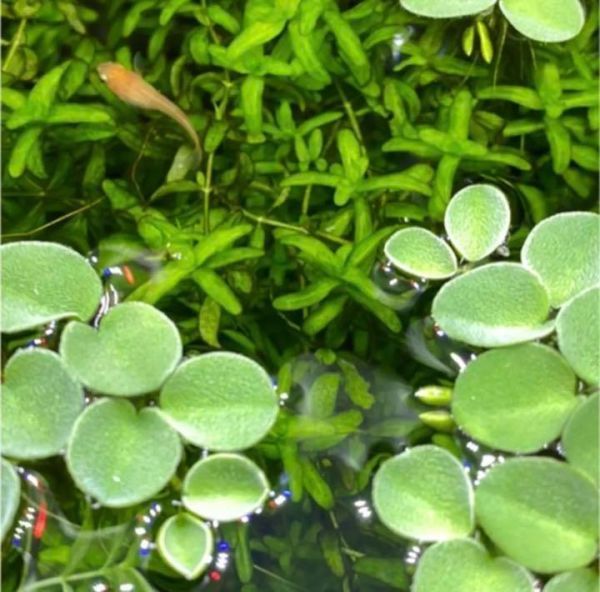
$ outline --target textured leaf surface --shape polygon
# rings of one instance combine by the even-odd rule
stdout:
[[[600,287],[595,287],[581,293],[566,303],[557,315],[556,326],[559,349],[565,357],[579,377],[591,384],[597,385],[600,381]]]
[[[415,14],[422,16],[434,18],[451,18],[465,16],[479,13],[489,8],[495,4],[496,0],[401,0],[401,5],[407,10]]]
[[[584,22],[584,10],[579,0],[546,0],[539,2],[528,0],[499,0],[500,8],[507,19],[521,34],[536,41],[547,42],[561,42],[575,37],[582,29]]]
[[[508,233],[510,222],[510,208],[505,196],[499,189],[490,185],[479,184],[467,187],[453,196],[446,210],[444,224],[450,240],[457,250],[469,261],[476,261],[482,259],[490,254],[503,243]]]
[[[596,555],[598,519],[598,504],[597,493],[592,483],[565,463],[545,458],[528,457],[511,459],[492,468],[477,488],[476,495],[476,514],[479,523],[490,538],[503,552],[526,567],[541,573],[554,573],[586,566]]]
[[[600,418],[599,399],[600,395],[597,393],[587,398],[573,413],[566,425],[562,437],[562,444],[566,458],[571,465],[589,477],[597,486],[600,482],[599,422]]]
[[[165,561],[169,565],[188,580],[196,579],[211,562],[214,543],[212,532],[206,524],[187,513],[181,513],[171,517],[162,524],[157,536],[157,546],[161,556]]]
[[[162,418],[158,409],[145,408],[138,412],[129,401],[114,399],[103,399],[89,406],[76,422],[69,444],[66,457],[68,469],[79,488],[96,499],[103,505],[111,507],[122,507],[134,505],[152,497],[164,487],[175,472],[181,456],[181,443],[178,435]]]
[[[373,483],[373,500],[375,509],[381,521],[393,531],[405,537],[423,541],[439,541],[468,536],[474,525],[472,487],[459,462],[449,452],[434,446],[426,445],[413,448],[384,462],[378,470]]]
[[[443,286],[434,299],[432,307],[432,316],[444,331],[452,338],[472,345],[484,347],[495,347],[513,344],[538,338],[546,335],[553,330],[553,322],[545,323],[549,312],[548,297],[538,278],[521,265],[513,263],[494,263],[475,269],[455,278]]]
[[[468,364],[456,381],[452,401],[452,413],[459,426],[478,441],[494,448],[520,453],[535,452],[559,436],[566,421],[575,405],[576,378],[566,361],[554,349],[538,344],[526,344],[489,351]]]
[[[521,254],[522,261],[525,266],[538,274],[550,297],[550,304],[557,308],[582,291],[600,282],[600,261],[597,256],[600,249],[600,216],[594,213],[580,212],[570,212],[555,215],[544,220],[534,227],[524,243]]]
[[[100,279],[89,263],[74,250],[59,244],[33,241],[6,244],[0,247],[0,254],[2,258],[1,290],[2,294],[2,332],[12,333],[36,327],[54,320],[73,317],[86,321],[93,315],[100,301],[102,290]]]
[[[71,322],[63,331],[60,344],[60,353],[71,372],[88,388],[99,393],[120,396],[134,396],[157,390],[174,369],[181,357],[182,347],[178,331],[171,320],[152,306],[139,302],[129,302],[115,306],[102,318],[98,330],[79,322]]]
[[[18,350],[12,357],[5,368],[5,379],[1,401],[1,431],[2,453],[7,456],[20,459],[37,459],[59,454],[66,444],[76,419],[83,409],[84,395],[81,386],[69,373],[61,358],[52,351],[41,349]]]
[[[481,544],[471,539],[463,539],[438,543],[427,549],[419,561],[412,588],[413,592],[463,592],[467,590],[479,590],[487,592],[534,592],[533,578],[524,568],[504,557],[491,558]]]
[[[241,355],[228,352],[214,352],[191,359],[181,365],[163,387],[160,397],[160,405],[167,420],[188,440],[196,445],[213,450],[239,450],[250,447],[266,435],[276,419],[279,407],[270,377],[257,363]]]
[[[219,453],[198,461],[187,473],[183,486],[182,501],[190,511],[206,519],[227,522],[237,520],[253,512],[263,504],[268,494],[269,485],[265,475],[251,460],[239,454]]]
[[[457,269],[456,258],[451,248],[441,239],[426,229],[414,227],[403,229],[395,233],[385,244],[385,254],[395,267],[406,273],[422,278],[435,279],[441,279],[450,277],[456,273]]]

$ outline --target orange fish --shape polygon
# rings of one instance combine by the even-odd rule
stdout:
[[[159,111],[175,121],[184,129],[191,139],[198,154],[201,154],[200,140],[196,131],[183,111],[174,103],[163,95],[136,73],[117,63],[108,62],[98,65],[97,70],[100,77],[111,91],[122,101],[139,108]]]

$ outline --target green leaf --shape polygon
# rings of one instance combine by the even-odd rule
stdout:
[[[51,69],[40,78],[34,87],[29,93],[26,103],[19,109],[13,112],[6,122],[7,129],[16,129],[32,121],[42,121],[48,114],[51,108],[54,103],[61,79],[69,64],[68,60],[62,64]]]
[[[363,409],[370,409],[375,402],[375,397],[369,392],[369,384],[360,374],[354,365],[340,358],[338,363],[344,375],[344,388],[349,398],[353,404]]]
[[[224,251],[237,240],[250,233],[254,228],[248,224],[242,224],[229,228],[219,228],[207,236],[202,238],[198,245],[194,250],[195,262],[197,266],[201,265],[211,257],[216,254]]]
[[[484,347],[495,347],[514,344],[542,337],[550,333],[554,326],[552,321],[545,323],[549,312],[548,296],[537,276],[517,263],[493,263],[474,269],[446,283],[436,295],[432,307],[432,315],[443,331],[452,338],[472,345]]]
[[[527,457],[511,459],[492,468],[477,488],[476,495],[476,514],[479,523],[495,545],[514,560],[539,573],[555,573],[585,566],[594,558],[597,550],[598,520],[598,498],[593,484],[565,463],[546,458]]]
[[[337,396],[341,378],[339,374],[335,372],[330,372],[322,374],[315,379],[306,396],[306,407],[305,411],[307,414],[317,418],[326,418],[332,415],[335,409]]]
[[[556,320],[556,326],[559,349],[579,377],[591,384],[598,385],[600,381],[600,287],[594,287],[580,293],[565,304],[560,310]]]
[[[600,249],[600,215],[589,212],[569,212],[554,215],[537,224],[526,239],[521,252],[521,259],[524,265],[539,276],[550,297],[550,305],[558,307],[584,290],[600,283],[600,268],[597,255]]]
[[[328,278],[323,278],[314,282],[302,290],[297,292],[278,297],[273,302],[273,306],[280,310],[297,310],[311,306],[320,302],[334,289],[341,283],[336,280]]]
[[[200,189],[199,185],[193,181],[182,179],[169,181],[160,187],[150,196],[149,201],[151,202],[163,196],[181,193],[188,193],[193,192],[198,193]]]
[[[317,267],[321,267],[331,272],[336,272],[340,266],[338,260],[331,250],[323,243],[315,238],[299,234],[290,234],[281,237],[280,242],[287,246],[292,246],[300,250],[300,254],[301,258]]]
[[[12,464],[4,459],[1,460],[0,477],[1,488],[0,503],[0,538],[4,540],[4,537],[11,527],[13,523],[19,504],[21,486],[19,477]]]
[[[384,249],[386,257],[392,262],[393,266],[408,274],[421,278],[436,279],[443,279],[453,276],[457,271],[457,261],[453,251],[445,242],[426,229],[417,227],[412,227],[399,230],[387,240]]]
[[[9,243],[0,247],[0,252],[2,259],[1,290],[2,294],[2,332],[13,333],[34,328],[54,320],[76,317],[86,322],[91,318],[99,304],[102,292],[102,284],[94,269],[83,257],[73,250],[60,244],[34,241]]]
[[[394,532],[404,537],[424,541],[439,541],[468,536],[474,526],[472,486],[459,461],[447,451],[432,445],[425,445],[410,449],[382,463],[373,481],[373,500],[375,511],[382,522]]]
[[[242,306],[238,299],[226,282],[216,273],[210,269],[198,268],[192,275],[193,280],[201,287],[203,291],[232,315],[239,315],[242,311]]]
[[[554,577],[547,582],[544,588],[543,592],[596,592],[600,587],[600,581],[597,573],[590,569],[579,569],[572,571],[563,573]]]
[[[52,351],[41,349],[20,350],[12,356],[5,368],[5,379],[1,401],[1,427],[2,453],[7,456],[20,459],[38,459],[60,454],[65,447],[75,421],[83,409],[84,399],[82,388],[71,376],[61,358]]]
[[[354,572],[357,574],[368,576],[381,582],[394,589],[407,590],[409,586],[409,578],[406,572],[404,565],[395,558],[362,557],[357,559],[353,566]]]
[[[597,487],[600,482],[599,421],[599,393],[590,396],[577,407],[565,426],[562,437],[562,444],[565,456],[570,464],[591,479]]]
[[[104,398],[92,404],[78,417],[69,442],[66,458],[68,469],[78,487],[84,492],[92,496],[106,507],[123,507],[135,505],[156,495],[168,482],[174,474],[181,456],[181,444],[178,435],[162,418],[158,409],[145,408],[138,412],[129,401]]]
[[[533,577],[522,567],[504,557],[491,558],[481,543],[471,539],[462,539],[437,543],[427,549],[419,561],[413,582],[413,592],[462,592],[474,586],[484,592],[535,592]]]
[[[269,20],[263,20],[255,22],[244,28],[241,32],[231,43],[227,49],[227,59],[233,62],[237,60],[253,48],[263,45],[280,34],[284,27],[287,21],[274,11],[270,16]]]
[[[480,90],[477,95],[479,99],[498,100],[504,100],[509,101],[530,109],[537,110],[542,110],[544,106],[537,92],[529,88],[516,86],[508,86],[499,85]]]
[[[348,296],[344,294],[329,297],[317,306],[305,319],[303,325],[303,330],[309,335],[314,335],[318,333],[323,329],[338,316],[342,313]]]
[[[182,502],[188,510],[206,519],[227,522],[238,520],[260,508],[268,496],[269,484],[266,477],[259,467],[243,455],[228,453],[218,453],[201,460],[190,468],[183,483]]]
[[[446,210],[444,224],[447,233],[451,242],[467,261],[477,261],[489,255],[504,242],[508,234],[510,223],[510,210],[508,202],[504,194],[494,186],[481,184],[477,184],[465,188],[454,195]]]
[[[61,125],[59,124],[111,123],[113,120],[109,112],[103,107],[90,104],[78,104],[70,103],[68,104],[59,104],[52,107],[45,119],[46,124]]]
[[[452,413],[460,427],[479,442],[500,450],[523,453],[535,452],[559,436],[565,423],[576,403],[576,378],[566,361],[553,349],[541,344],[525,344],[486,352],[468,364],[456,381],[452,403]]]
[[[454,18],[476,14],[486,10],[495,4],[496,0],[401,0],[402,7],[409,11],[420,16],[435,18]]]
[[[507,20],[523,35],[537,41],[548,43],[564,42],[576,36],[583,29],[585,13],[579,0],[546,0],[542,3],[532,2],[528,0],[499,0],[499,6]]]
[[[376,176],[364,179],[359,182],[356,189],[359,192],[366,192],[383,190],[388,191],[406,191],[413,192],[428,196],[432,194],[429,184],[419,179],[407,172],[401,173],[394,173],[386,175]]]
[[[265,436],[275,422],[279,410],[278,402],[269,376],[257,363],[241,355],[229,352],[214,352],[193,358],[180,365],[164,386],[160,395],[160,405],[165,418],[189,441],[197,446],[220,451],[240,450],[252,446]]]
[[[15,178],[22,176],[25,171],[28,159],[36,143],[38,143],[43,129],[42,127],[29,127],[20,134],[15,143],[11,153],[8,165],[8,171],[10,175]]]
[[[216,348],[220,348],[220,344],[218,340],[218,336],[221,314],[221,309],[218,303],[209,297],[204,300],[199,315],[199,331],[203,340],[210,345]]]
[[[168,565],[188,580],[196,579],[211,563],[214,543],[212,531],[205,523],[185,512],[171,517],[162,524],[157,536],[157,547],[161,556]]]
[[[66,326],[61,336],[60,353],[70,372],[88,388],[97,393],[129,397],[143,394],[157,390],[174,370],[182,355],[181,339],[174,323],[162,313],[153,307],[142,302],[129,302],[116,305],[103,317],[97,330],[88,325],[73,321]]]
[[[316,466],[308,458],[302,457],[299,459],[302,469],[302,476],[304,488],[319,506],[326,510],[332,509],[335,502],[333,493],[328,483],[322,476]]]

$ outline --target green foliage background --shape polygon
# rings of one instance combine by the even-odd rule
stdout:
[[[432,374],[405,354],[402,326],[427,314],[427,296],[400,316],[380,298],[380,289],[371,277],[384,239],[401,226],[416,223],[439,233],[444,209],[452,194],[470,182],[489,182],[506,191],[514,214],[508,247],[516,254],[532,225],[557,211],[595,209],[598,190],[598,6],[586,2],[587,22],[577,38],[554,46],[533,43],[509,28],[498,9],[470,19],[432,21],[409,14],[392,1],[251,0],[247,2],[166,0],[72,2],[65,0],[18,0],[3,4],[2,126],[3,238],[56,241],[99,256],[98,269],[136,260],[156,273],[138,284],[128,298],[155,304],[177,323],[188,354],[220,347],[250,355],[285,382],[286,361],[315,350],[328,363],[343,351],[372,366],[391,369],[415,387]],[[321,460],[302,459],[306,494],[300,519],[271,527],[275,530],[252,544],[275,564],[276,578],[258,574],[272,590],[293,589],[275,578],[311,586],[320,576],[336,590],[363,576],[383,573],[398,584],[405,576],[374,562],[338,563],[336,514],[327,515],[337,500],[364,490],[380,452],[389,451],[389,444],[371,451],[367,470],[352,475],[322,466]],[[204,154],[199,171],[191,168],[187,143],[174,122],[121,103],[99,80],[94,67],[103,61],[116,61],[135,69],[184,109],[203,140]],[[62,507],[72,520],[81,522],[85,505],[49,460]],[[366,558],[391,556],[394,541],[385,530],[365,531]],[[267,441],[255,456],[275,474],[294,451]],[[132,517],[107,513],[105,517],[86,517],[90,529],[116,525]],[[20,559],[9,555],[4,573],[10,591]],[[369,407],[368,390],[357,389],[351,410]],[[249,532],[240,526],[231,537],[247,550]],[[3,356],[23,343],[20,337],[4,341]],[[428,442],[434,431],[423,428],[411,437]],[[250,582],[241,559],[237,578]],[[367,578],[373,590],[390,584]],[[298,581],[310,564],[321,566]],[[317,465],[330,476],[324,481]]]

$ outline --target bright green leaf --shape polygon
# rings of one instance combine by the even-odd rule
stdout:
[[[212,455],[197,462],[188,472],[183,483],[182,502],[188,510],[206,519],[227,522],[238,520],[260,508],[268,496],[269,484],[263,472],[249,459],[239,454],[221,453]]]

